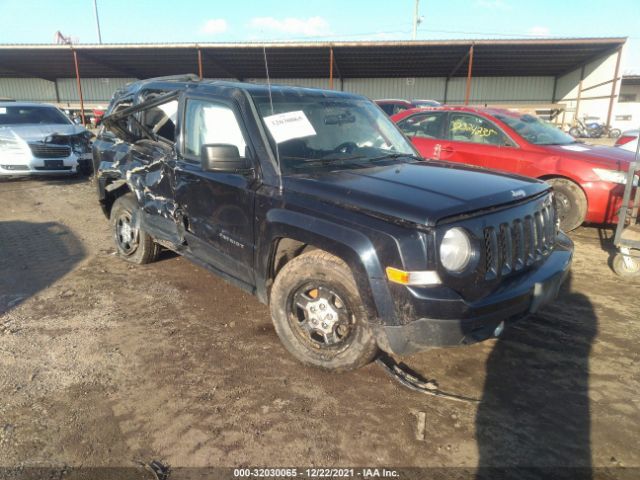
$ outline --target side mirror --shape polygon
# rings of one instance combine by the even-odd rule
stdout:
[[[251,165],[248,159],[240,156],[237,146],[228,144],[207,144],[201,146],[201,166],[204,171],[243,173],[248,173],[251,169]]]

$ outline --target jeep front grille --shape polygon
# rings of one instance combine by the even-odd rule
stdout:
[[[63,145],[33,143],[32,143],[29,146],[34,157],[39,158],[65,158],[71,155],[71,147]]]
[[[489,280],[522,270],[524,268],[533,264],[549,254],[553,250],[556,233],[556,219],[555,208],[551,202],[547,202],[541,209],[523,218],[517,218],[508,223],[502,223],[496,226],[491,226],[484,229],[483,247],[484,251],[484,268],[485,278]]]

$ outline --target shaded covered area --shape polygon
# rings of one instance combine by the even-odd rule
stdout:
[[[77,53],[82,77],[141,78],[196,72],[205,77],[220,78],[260,78],[265,76],[264,57],[266,51],[271,78],[312,78],[333,76],[337,78],[430,77],[466,76],[473,46],[473,76],[560,76],[598,58],[610,54],[624,45],[626,38],[581,38],[572,39],[478,40],[432,41],[263,43],[216,43],[65,45],[0,45],[0,77],[13,78],[39,78],[51,80],[76,76],[72,50]]]

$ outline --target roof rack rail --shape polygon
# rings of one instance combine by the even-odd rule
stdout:
[[[183,81],[198,81],[201,79],[198,75],[191,73],[187,74],[173,75],[168,76],[156,77],[146,79],[143,81],[174,81],[178,82]]]

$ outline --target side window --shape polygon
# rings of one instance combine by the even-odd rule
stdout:
[[[437,139],[442,137],[442,129],[444,118],[444,114],[440,112],[427,112],[419,114],[413,115],[401,121],[398,125],[405,134],[410,137]]]
[[[398,113],[406,110],[407,108],[406,106],[399,104],[394,104],[393,107],[393,114],[397,114]]]
[[[394,114],[394,106],[393,104],[385,103],[379,105],[382,110],[388,115],[390,116]]]
[[[186,156],[199,158],[202,145],[211,144],[229,144],[237,146],[239,152],[242,157],[246,156],[246,142],[233,110],[227,106],[202,100],[188,99],[186,105],[184,132],[184,152]]]
[[[478,116],[464,113],[451,113],[449,123],[449,136],[452,141],[458,141],[492,145],[499,146],[511,145],[509,139],[491,122]]]
[[[173,100],[168,102],[144,111],[142,112],[141,123],[156,134],[172,142],[175,142],[176,136],[176,120],[178,108],[178,100]]]
[[[117,103],[112,107],[111,111],[107,111],[105,115],[109,115],[114,114],[132,106],[132,99],[125,99]],[[99,131],[97,135],[111,138],[115,138],[116,136],[114,133],[108,130],[101,124]],[[131,131],[131,125],[129,120],[127,120],[127,130]]]

